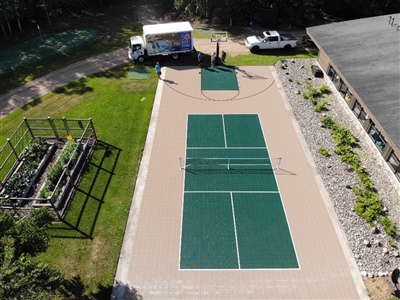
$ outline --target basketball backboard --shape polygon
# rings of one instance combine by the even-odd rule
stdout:
[[[228,32],[226,31],[221,31],[219,32],[215,31],[211,33],[211,42],[227,42],[228,36]]]

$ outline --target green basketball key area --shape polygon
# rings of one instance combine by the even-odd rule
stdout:
[[[270,157],[258,115],[254,114],[215,114],[211,115],[188,115],[187,132],[186,157],[180,159],[181,171],[185,172],[180,257],[180,269],[298,269],[299,265],[281,197],[274,173],[279,167],[279,159]]]

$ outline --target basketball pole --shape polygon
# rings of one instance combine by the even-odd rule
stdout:
[[[216,48],[216,52],[215,65],[218,66],[219,64],[219,38],[217,41]]]

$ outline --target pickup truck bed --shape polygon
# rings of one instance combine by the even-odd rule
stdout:
[[[293,35],[288,33],[281,33],[280,35],[283,41],[296,40],[298,39]]]

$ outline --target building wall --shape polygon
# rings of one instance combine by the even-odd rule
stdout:
[[[343,98],[373,142],[394,173],[397,179],[400,181],[400,150],[395,145],[388,134],[384,131],[380,125],[376,120],[366,105],[348,82],[340,71],[330,60],[327,54],[321,49],[319,49],[318,62]]]

